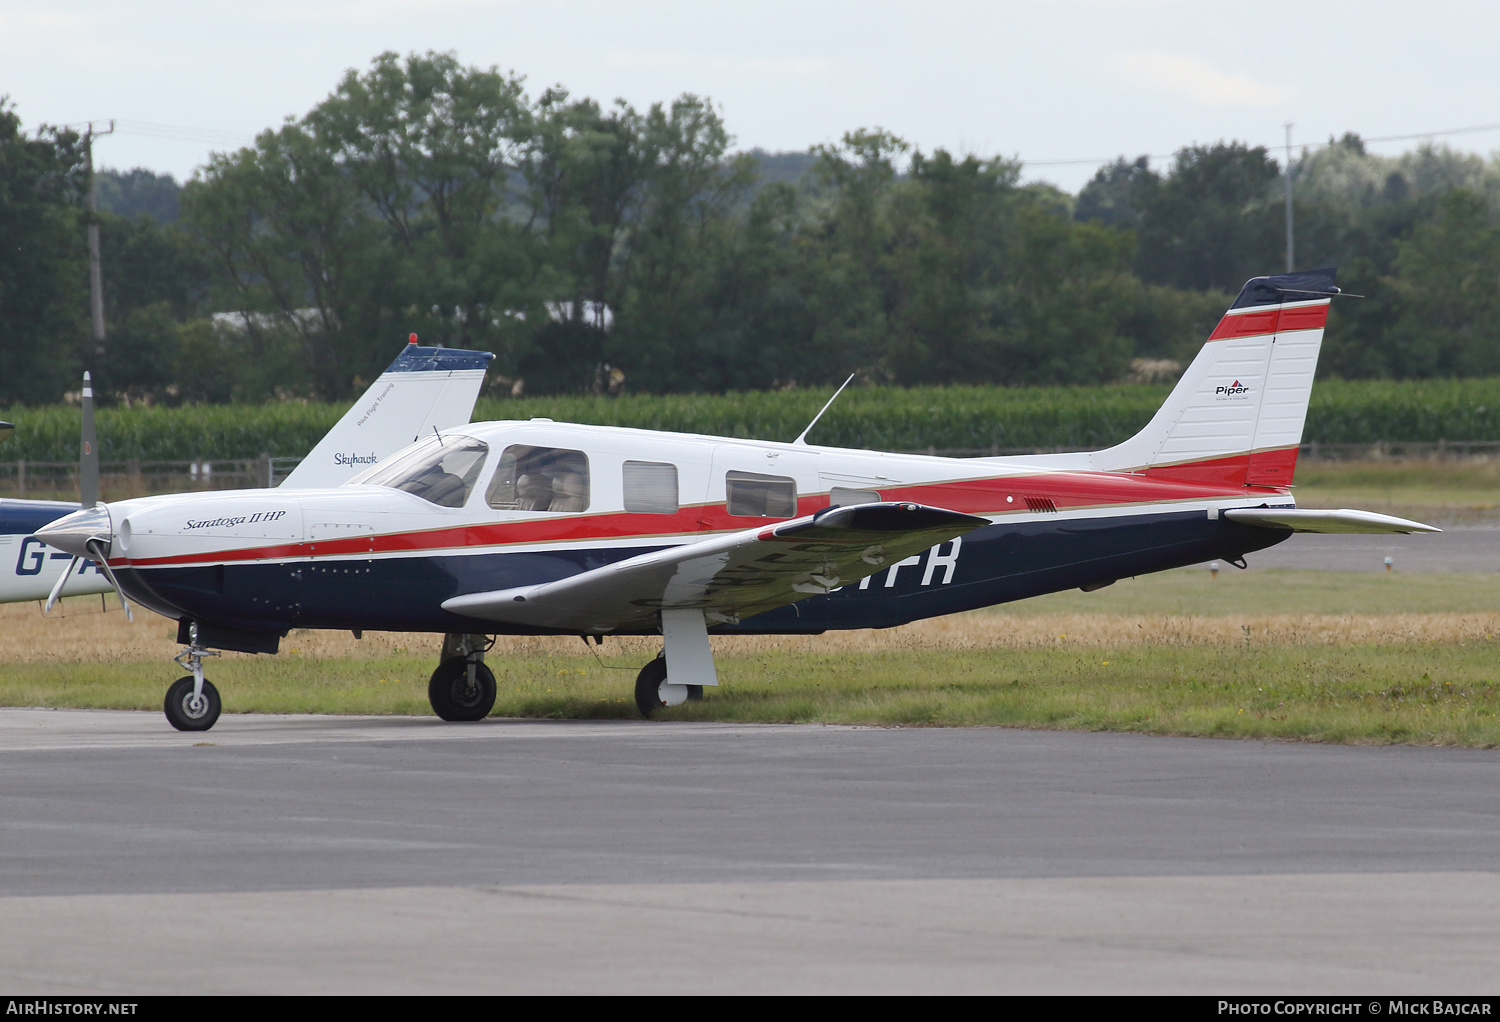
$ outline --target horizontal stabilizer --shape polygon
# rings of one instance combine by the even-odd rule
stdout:
[[[1291,509],[1243,508],[1223,511],[1224,517],[1243,524],[1308,533],[1341,534],[1384,534],[1437,533],[1442,529],[1402,518],[1372,512],[1349,509],[1326,510],[1320,509]]]
[[[764,526],[654,551],[550,583],[453,597],[441,605],[451,613],[498,622],[593,634],[652,627],[662,609],[701,609],[710,624],[732,622],[856,582],[911,555],[988,524],[987,519],[912,503],[884,502],[830,508],[771,527]]]

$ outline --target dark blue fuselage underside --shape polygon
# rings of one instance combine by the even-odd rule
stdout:
[[[898,570],[891,586],[887,568],[876,573],[865,590],[851,585],[827,595],[816,595],[735,624],[713,626],[714,633],[814,633],[832,629],[880,628],[1216,559],[1230,560],[1280,542],[1291,533],[1212,519],[1200,511],[1119,517],[991,524],[965,536],[951,576],[942,564],[929,572],[925,563]],[[645,552],[647,548],[633,547],[458,555],[432,554],[398,558],[331,560],[120,570],[118,576],[129,597],[161,614],[181,620],[195,620],[249,633],[282,634],[292,628],[524,634],[547,633],[546,629],[507,626],[445,612],[440,603],[454,596],[549,582]]]

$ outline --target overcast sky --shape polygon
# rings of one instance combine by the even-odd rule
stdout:
[[[235,148],[289,115],[300,116],[329,93],[346,68],[364,68],[380,51],[452,50],[464,63],[520,72],[533,94],[554,83],[607,102],[620,96],[641,108],[688,91],[713,98],[742,149],[801,150],[861,126],[885,126],[918,146],[1044,161],[1172,152],[1185,144],[1229,138],[1279,146],[1285,121],[1295,122],[1294,140],[1311,141],[1353,130],[1371,138],[1500,123],[1500,4],[1379,0],[1288,5],[1166,0],[1034,0],[1030,2],[758,0],[748,3],[653,0],[263,0],[257,3],[0,0],[0,95],[8,94],[26,126],[117,118],[122,130],[95,148],[100,164],[190,175],[212,149]],[[1095,167],[1031,165],[1026,173],[1076,190]],[[1446,138],[1455,147],[1488,153],[1500,146],[1500,128]],[[1393,153],[1416,143],[1394,141],[1371,148]]]

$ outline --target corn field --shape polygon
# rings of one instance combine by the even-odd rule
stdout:
[[[1166,385],[1114,385],[1102,387],[982,387],[862,388],[844,393],[808,438],[817,444],[891,450],[1087,449],[1119,442],[1143,426],[1169,392]],[[97,416],[101,455],[106,460],[167,460],[293,457],[305,454],[342,414],[345,406],[296,402],[276,402],[258,405],[206,405],[102,408]],[[1314,389],[1304,440],[1323,444],[1434,443],[1441,441],[1500,441],[1500,377],[1437,381],[1320,381]],[[474,414],[477,420],[544,416],[559,420],[784,441],[795,439],[830,394],[824,389],[703,395],[586,396],[480,400]],[[16,424],[15,434],[0,450],[3,460],[64,461],[77,458],[79,411],[66,406],[0,408],[0,418]]]

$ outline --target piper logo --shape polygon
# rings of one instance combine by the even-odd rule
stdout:
[[[1216,397],[1231,397],[1247,395],[1250,388],[1244,385],[1236,379],[1232,384],[1225,386],[1223,385],[1216,387],[1215,392]]]

